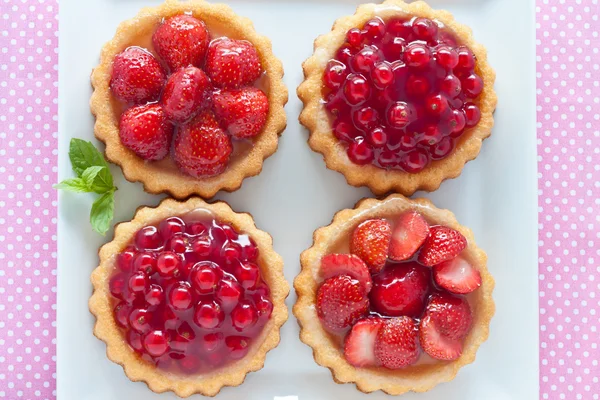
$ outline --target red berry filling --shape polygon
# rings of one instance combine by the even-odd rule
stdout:
[[[209,371],[244,357],[270,317],[273,309],[269,288],[262,278],[258,263],[258,248],[249,236],[238,232],[231,226],[213,219],[195,219],[189,216],[167,218],[156,225],[146,226],[137,232],[131,244],[117,256],[114,271],[108,286],[114,299],[114,316],[130,346],[144,359],[169,372],[195,374]]]
[[[344,45],[338,51],[336,57],[327,64],[323,77],[325,107],[333,117],[333,134],[347,145],[348,156],[352,162],[361,165],[370,163],[382,169],[397,169],[412,173],[420,172],[433,160],[441,160],[452,152],[459,137],[468,129],[478,124],[481,114],[476,101],[483,89],[483,82],[476,72],[476,60],[470,49],[457,43],[455,36],[436,21],[425,18],[394,18],[385,22],[379,18],[374,18],[361,27],[348,30]]]
[[[223,37],[212,40],[204,22],[190,15],[179,15],[167,19],[158,26],[152,37],[152,46],[148,50],[133,45],[115,56],[110,84],[113,95],[121,104],[124,111],[120,116],[119,133],[123,145],[145,160],[155,161],[162,160],[170,154],[174,163],[182,173],[198,178],[212,176],[222,173],[228,164],[238,141],[251,139],[260,134],[267,120],[269,105],[267,95],[258,87],[263,70],[257,51],[251,42]],[[239,153],[248,147],[246,143],[239,143]]]
[[[323,280],[317,292],[317,313],[324,328],[343,344],[346,360],[355,367],[381,366],[390,369],[399,369],[418,363],[422,352],[436,360],[454,360],[462,354],[463,339],[468,335],[472,321],[471,308],[466,297],[460,296],[473,292],[481,285],[481,277],[478,270],[461,254],[467,245],[466,239],[456,230],[440,225],[430,226],[422,215],[414,211],[407,211],[394,220],[372,219],[364,221],[355,228],[349,240],[349,249],[352,254],[328,254],[322,258],[320,276]]]

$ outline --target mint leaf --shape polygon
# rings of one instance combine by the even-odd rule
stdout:
[[[114,191],[112,190],[105,193],[94,202],[91,209],[90,218],[90,222],[94,230],[104,236],[110,227],[114,212]]]
[[[91,166],[86,169],[83,173],[81,177],[86,183],[88,186],[89,190],[99,194],[103,194],[113,189],[112,182],[112,176],[109,171],[108,175],[110,178],[110,182],[106,182],[105,175],[106,175],[107,167],[101,166]]]
[[[92,166],[103,166],[108,168],[108,165],[101,152],[98,151],[94,145],[90,142],[75,138],[70,141],[69,157],[74,171],[80,178],[86,169]],[[111,187],[112,185],[112,176],[111,178]]]
[[[64,190],[72,192],[81,193],[90,192],[89,187],[83,179],[79,178],[75,178],[71,179],[67,179],[53,186],[56,189]]]

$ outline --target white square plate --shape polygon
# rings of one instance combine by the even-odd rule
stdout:
[[[538,398],[537,214],[536,182],[534,0],[431,0],[431,5],[451,10],[458,20],[473,27],[476,40],[487,46],[491,65],[497,70],[496,88],[499,100],[494,131],[476,160],[468,164],[459,178],[444,183],[436,193],[424,194],[439,206],[453,210],[461,223],[474,229],[478,244],[489,254],[489,267],[497,282],[494,295],[498,311],[492,322],[490,338],[480,349],[475,363],[462,369],[456,379],[425,394],[410,394],[402,398],[423,400],[514,399],[532,400]],[[230,4],[239,14],[251,17],[258,31],[272,38],[274,53],[283,61],[290,100],[287,106],[288,126],[281,139],[279,151],[267,160],[261,175],[246,180],[238,192],[216,196],[229,202],[235,210],[252,212],[259,228],[273,234],[275,249],[284,257],[286,278],[291,282],[299,270],[299,253],[311,245],[313,230],[329,223],[334,213],[343,208],[351,208],[359,198],[372,195],[368,190],[349,187],[341,174],[326,169],[321,156],[311,151],[306,143],[307,133],[296,121],[302,105],[294,93],[303,77],[300,64],[312,53],[313,38],[330,30],[333,20],[353,12],[359,1],[353,0],[230,0]],[[143,383],[130,383],[120,367],[106,359],[104,344],[92,335],[93,318],[88,311],[87,301],[91,293],[89,274],[97,264],[97,249],[106,240],[90,230],[88,216],[91,199],[62,192],[59,203],[58,348],[58,399],[65,400],[175,399],[173,394],[154,395]],[[61,180],[72,175],[67,155],[69,138],[77,137],[93,140],[93,120],[87,104],[91,93],[89,74],[98,61],[101,46],[112,37],[119,22],[134,16],[141,7],[157,3],[161,0],[62,0],[60,6],[59,131],[59,172]],[[297,323],[291,314],[283,328],[281,345],[267,355],[265,369],[249,375],[242,386],[224,389],[218,397],[223,400],[268,400],[382,399],[388,396],[380,392],[368,395],[358,392],[352,384],[336,385],[328,370],[313,362],[311,349],[299,341]],[[125,182],[118,168],[112,167],[117,178],[116,221],[130,220],[138,204],[156,205],[161,197],[144,193],[141,185]],[[296,298],[293,292],[287,301],[290,308]]]

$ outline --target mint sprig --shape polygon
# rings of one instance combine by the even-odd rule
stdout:
[[[78,177],[64,180],[53,187],[57,189],[78,193],[96,193],[102,195],[95,200],[92,206],[90,214],[90,222],[94,230],[104,236],[109,229],[114,215],[114,192],[118,189],[114,186],[113,178],[107,163],[102,153],[90,142],[75,138],[72,138],[70,143],[69,156],[73,171]]]

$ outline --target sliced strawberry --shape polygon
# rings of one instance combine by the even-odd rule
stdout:
[[[445,293],[440,293],[432,296],[427,307],[426,315],[430,315],[440,334],[451,339],[456,340],[464,338],[468,333],[471,327],[472,319],[471,309],[467,301],[463,298],[458,297]]]
[[[164,158],[168,154],[170,147],[174,129],[170,122],[167,121],[165,114],[161,106],[157,104],[149,104],[145,105],[135,106],[125,111],[121,116],[119,128],[119,133],[120,139],[123,145],[136,153],[137,155],[146,160],[159,160]]]
[[[181,127],[176,136],[174,142],[174,152],[173,157],[176,164],[182,171],[194,177],[203,177],[212,176],[223,172],[227,165],[232,149],[231,141],[228,135],[222,130],[211,112],[207,111],[203,111],[193,120],[188,124]]]
[[[429,225],[423,216],[419,213],[415,211],[408,211],[398,216],[392,235],[389,252],[389,258],[396,261],[402,261],[411,258],[418,250],[429,235]]]
[[[222,38],[213,41],[209,47],[206,60],[205,70],[211,79],[214,85],[221,88],[237,88],[250,83],[254,81],[260,77],[262,70],[261,64],[256,49],[250,42],[243,40],[237,40],[226,38]]]
[[[462,353],[462,344],[460,340],[455,340],[445,336],[440,333],[430,315],[426,315],[420,322],[419,331],[419,339],[421,346],[426,353],[434,359],[450,361],[459,358]]]
[[[215,113],[221,124],[232,136],[240,139],[253,137],[260,133],[267,119],[269,108],[268,98],[260,89],[251,87],[241,89],[216,91],[213,96],[213,104]]]
[[[207,105],[209,101],[211,85],[207,76],[201,69],[191,66],[179,70],[171,75],[168,80],[165,87],[162,98],[162,102],[167,118],[178,123],[182,123],[192,118],[200,112],[203,106]]]
[[[153,35],[152,40],[155,49],[158,54],[172,71],[191,65],[201,67],[209,44],[209,34],[205,25],[202,21],[188,15],[177,15],[166,20],[156,29]]]
[[[461,233],[451,228],[443,226],[434,226],[430,228],[430,233],[421,248],[418,258],[419,262],[427,266],[432,266],[454,258],[460,254],[467,246],[467,240]]]
[[[352,365],[356,367],[368,367],[377,365],[377,359],[375,356],[375,342],[380,328],[385,321],[381,318],[367,318],[357,322],[352,328],[345,340],[344,351],[344,355],[347,361]]]
[[[375,356],[379,364],[390,369],[399,369],[410,365],[416,362],[419,356],[419,351],[417,325],[414,319],[405,316],[388,319],[383,325],[378,332],[375,344]]]
[[[325,280],[317,292],[317,309],[318,315],[324,327],[330,331],[334,332],[342,330],[347,328],[354,324],[357,320],[366,314],[369,306],[369,302],[363,287],[358,280],[354,279],[348,275],[339,275]]]
[[[127,103],[135,104],[139,104],[157,100],[159,97],[166,78],[163,70],[160,64],[152,54],[142,48],[133,46],[126,49],[114,57],[112,74],[110,83],[111,91],[116,98]]]
[[[435,282],[441,287],[452,293],[461,294],[466,294],[472,292],[481,286],[481,276],[478,270],[473,267],[468,261],[461,257],[458,257],[444,262],[433,267],[433,274]]]
[[[348,275],[358,280],[363,286],[366,294],[370,291],[372,286],[372,279],[367,266],[358,256],[351,254],[328,254],[322,258],[320,272],[321,276],[324,280],[337,275]]]
[[[415,262],[409,262],[396,265],[391,265],[387,267],[373,278],[373,288],[370,294],[371,307],[380,314],[387,316],[401,316],[420,317],[424,310],[431,279],[431,273],[430,268],[425,267]]]
[[[391,236],[391,226],[385,219],[370,219],[360,224],[353,232],[350,243],[350,252],[360,257],[368,266],[372,274],[377,273],[382,270],[385,265],[390,244]]]

